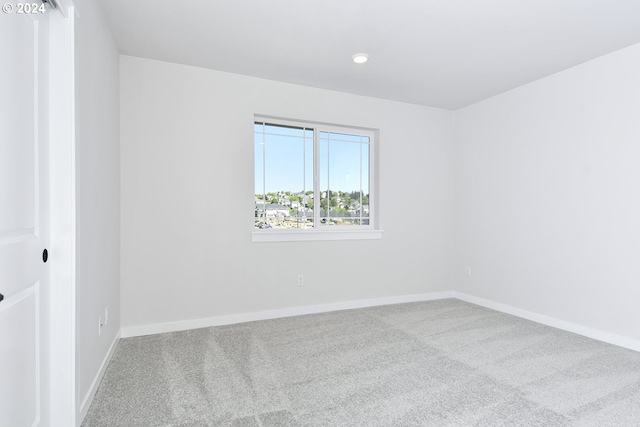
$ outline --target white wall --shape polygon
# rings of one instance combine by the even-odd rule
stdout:
[[[104,362],[120,329],[120,301],[119,278],[120,223],[119,118],[119,54],[99,4],[94,0],[75,0],[77,11],[75,32],[76,86],[76,237],[76,403],[78,412],[86,411]],[[109,324],[103,328],[102,336],[98,336],[98,317],[109,307]]]
[[[456,112],[456,164],[457,262],[456,291],[636,340],[640,338],[640,268],[640,91],[640,45],[635,45],[474,105]],[[467,279],[464,272],[467,265],[473,272]]]
[[[175,64],[124,56],[120,60],[121,105],[122,227],[121,277],[122,325],[128,327],[328,303],[451,290],[452,252],[451,232],[452,172],[452,112],[436,109],[275,82]],[[382,240],[319,242],[252,243],[250,236],[253,225],[253,117],[254,113],[380,129],[380,167]],[[296,287],[297,274],[305,274],[305,287]]]

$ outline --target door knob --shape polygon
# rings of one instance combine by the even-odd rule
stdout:
[[[0,303],[4,298],[4,297],[1,293],[0,296]]]
[[[48,259],[48,253],[47,249],[44,249],[43,251],[42,258],[44,263],[46,263]]]

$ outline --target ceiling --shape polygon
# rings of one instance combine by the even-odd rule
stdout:
[[[454,110],[608,53],[640,42],[640,0],[181,0],[101,0],[121,53],[125,54],[344,92]],[[359,65],[351,62],[351,55],[364,51],[370,55],[369,63]]]

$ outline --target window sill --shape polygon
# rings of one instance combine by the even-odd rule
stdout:
[[[275,230],[253,231],[251,234],[252,242],[279,242],[302,241],[325,241],[348,240],[378,240],[382,238],[383,230],[376,230],[369,229],[365,230],[334,231],[316,230],[307,230],[303,231],[293,230]]]

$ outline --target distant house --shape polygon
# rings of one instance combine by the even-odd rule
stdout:
[[[281,217],[289,217],[289,208],[285,206],[279,204],[269,203],[264,204],[262,203],[256,203],[255,208],[255,217],[264,217],[268,218]]]
[[[353,202],[347,209],[350,214],[354,215],[354,214],[363,216],[367,216],[369,215],[369,211],[370,209],[368,204],[361,205],[361,204],[357,202]]]
[[[313,201],[313,195],[307,194],[304,192],[300,192],[295,194],[295,195],[300,197],[301,198],[301,202],[299,202],[301,207],[305,207],[309,205],[309,203]],[[293,206],[293,201],[292,204]]]

